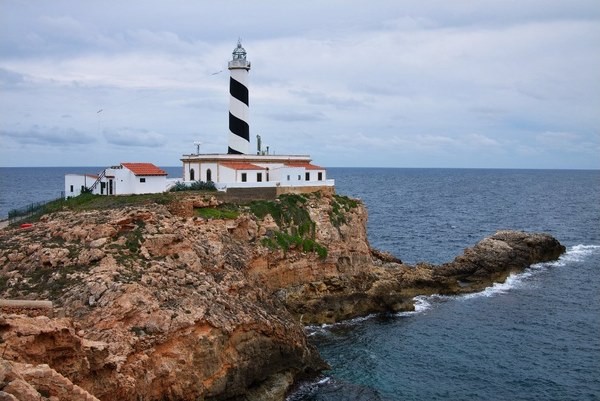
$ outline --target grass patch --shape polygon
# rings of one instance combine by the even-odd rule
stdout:
[[[77,211],[115,209],[130,206],[135,206],[155,204],[169,204],[174,199],[173,194],[165,193],[152,194],[130,195],[116,195],[112,196],[102,195],[95,195],[88,193],[82,193],[81,195],[67,199],[59,199],[48,203],[38,209],[34,214],[27,218],[28,221],[37,221],[41,216],[45,214],[67,210]]]
[[[278,232],[274,232],[270,237],[266,237],[261,240],[263,245],[271,249],[282,249],[285,253],[291,249],[296,249],[305,252],[316,252],[322,259],[326,258],[328,253],[327,248],[321,245],[313,239],[308,238],[304,238],[298,235],[291,235],[285,232],[280,231]]]
[[[240,213],[239,210],[235,208],[231,205],[224,205],[214,208],[197,208],[194,212],[196,216],[201,217],[207,219],[234,219],[238,218]]]
[[[287,231],[291,234],[314,239],[315,235],[316,225],[311,219],[305,205],[309,199],[306,195],[298,194],[286,194],[279,197],[277,201],[254,201],[249,204],[250,211],[259,219],[263,219],[266,215],[270,214],[281,229]]]

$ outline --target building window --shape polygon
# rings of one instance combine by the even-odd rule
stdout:
[[[70,185],[70,192],[73,193],[74,191],[74,186],[72,185]]]
[[[140,183],[145,183],[146,182],[146,178],[140,178]]]
[[[318,172],[318,181],[322,181],[323,179],[323,174],[322,172]]]
[[[212,173],[211,169],[207,169],[206,174],[206,182],[211,182],[212,180]]]
[[[290,175],[287,175],[287,181],[290,181]]]
[[[305,175],[305,179],[306,181],[310,181],[310,172],[306,172]]]
[[[247,173],[241,173],[241,182],[247,182]]]
[[[195,179],[195,173],[194,169],[190,169],[190,181],[194,181]]]
[[[258,172],[260,173],[257,173],[257,182],[262,182],[262,173]]]
[[[301,175],[298,175],[298,181],[301,181]]]

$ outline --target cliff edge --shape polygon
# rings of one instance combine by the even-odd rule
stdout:
[[[448,264],[407,266],[393,256],[370,249],[366,233],[367,211],[359,201],[336,195],[284,195],[274,202],[258,201],[245,205],[228,205],[211,195],[177,196],[170,201],[114,208],[66,210],[46,215],[29,229],[10,228],[0,231],[0,298],[53,301],[52,315],[4,312],[0,319],[1,351],[0,394],[18,379],[37,391],[41,399],[59,399],[142,400],[282,400],[288,388],[300,377],[313,375],[327,367],[314,347],[309,343],[303,329],[305,324],[332,322],[376,312],[411,310],[415,295],[476,291],[532,264],[558,258],[565,248],[549,235],[503,231],[485,239]],[[80,388],[83,395],[65,396],[46,379]],[[28,380],[26,373],[39,366],[38,381]]]

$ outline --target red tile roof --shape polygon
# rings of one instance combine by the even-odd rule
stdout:
[[[121,163],[122,166],[128,169],[133,172],[137,176],[164,176],[169,175],[165,171],[159,168],[151,163]]]
[[[325,168],[315,165],[312,164],[308,162],[289,162],[285,164],[288,167],[299,167],[304,168],[307,170],[325,170]]]
[[[251,163],[245,162],[220,162],[219,164],[225,167],[236,170],[266,170],[266,168]]]

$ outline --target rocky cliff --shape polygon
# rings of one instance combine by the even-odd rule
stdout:
[[[305,324],[332,322],[370,313],[411,309],[414,295],[476,291],[534,263],[558,258],[565,249],[554,238],[541,234],[500,232],[469,249],[450,263],[440,266],[408,266],[392,256],[370,249],[366,233],[367,211],[361,203],[343,196],[317,195],[287,195],[274,202],[260,201],[246,206],[222,205],[216,197],[207,196],[178,197],[165,204],[148,204],[111,209],[67,210],[47,215],[27,230],[15,228],[0,231],[0,298],[52,300],[54,317],[5,314],[0,318],[2,368],[11,375],[0,375],[0,395],[15,379],[28,383],[43,399],[64,398],[57,387],[42,379],[28,381],[26,373],[37,367],[55,381],[69,384],[102,400],[281,400],[294,379],[315,373],[327,367],[302,331]]]

